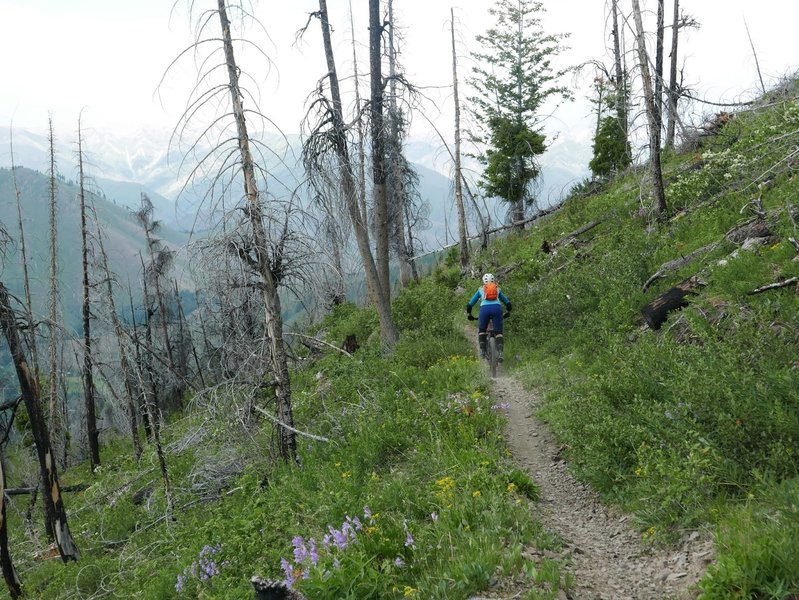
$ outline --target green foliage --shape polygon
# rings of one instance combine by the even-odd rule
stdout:
[[[530,184],[540,175],[537,159],[545,150],[545,137],[540,131],[541,117],[538,113],[546,99],[555,96],[568,97],[568,90],[555,84],[564,71],[553,71],[550,59],[560,51],[560,41],[566,36],[545,34],[539,16],[544,10],[541,2],[530,0],[515,1],[498,0],[489,12],[496,17],[496,26],[476,38],[482,47],[482,52],[473,54],[478,64],[470,81],[477,94],[470,99],[472,112],[482,132],[473,134],[473,140],[483,146],[484,151],[477,157],[486,165],[481,185],[489,195],[496,195],[509,202],[519,203],[527,199]]]
[[[703,593],[701,597],[706,600],[737,598],[760,598],[778,600],[789,600],[799,594],[799,555],[796,551],[796,545],[799,538],[799,479],[794,478],[777,485],[769,484],[761,490],[762,497],[756,498],[752,493],[744,505],[733,509],[722,518],[717,541],[720,550],[718,562],[710,566],[708,573],[702,583]]]
[[[615,173],[623,170],[631,164],[631,149],[623,128],[616,116],[608,116],[603,118],[593,144],[593,157],[588,166],[596,177],[608,177]]]

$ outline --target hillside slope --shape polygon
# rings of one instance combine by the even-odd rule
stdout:
[[[49,179],[40,172],[20,167],[15,170],[20,194],[35,313],[45,314],[49,275]],[[81,237],[78,189],[73,183],[63,180],[58,182],[58,197],[57,222],[62,309],[69,327],[76,328],[80,322],[81,284]],[[139,288],[140,271],[139,252],[146,253],[146,245],[143,232],[128,209],[102,197],[92,195],[103,230],[110,266],[124,285],[129,279],[134,285],[134,291]],[[22,273],[19,258],[17,205],[11,169],[0,168],[0,221],[14,241],[4,258],[3,280],[14,294],[23,297]],[[164,227],[159,230],[158,236],[174,251],[184,247],[189,239],[186,235]],[[180,279],[186,258],[179,253],[176,258],[175,276]],[[93,231],[94,226],[90,218],[90,226]]]
[[[740,598],[789,600],[799,595],[799,396],[798,231],[799,107],[795,85],[778,91],[665,162],[670,217],[661,223],[650,220],[644,171],[633,170],[604,185],[575,191],[560,208],[521,232],[496,240],[487,251],[474,257],[474,273],[464,278],[453,250],[430,276],[398,294],[392,308],[402,338],[391,356],[381,353],[375,312],[346,304],[336,307],[323,322],[304,333],[336,346],[353,334],[362,346],[351,356],[323,344],[311,350],[297,343],[292,381],[300,465],[282,465],[271,452],[272,423],[247,409],[253,403],[270,410],[269,390],[220,385],[200,391],[162,429],[177,510],[169,516],[153,448],[137,463],[127,442],[109,440],[100,472],[91,476],[84,465],[70,469],[64,483],[87,482],[88,489],[65,499],[82,557],[78,565],[35,560],[46,539],[39,526],[26,526],[19,502],[8,518],[12,552],[32,597],[248,598],[252,574],[284,580],[311,598],[366,598],[469,599],[510,577],[530,599],[563,599],[576,585],[563,540],[534,519],[537,484],[512,464],[502,431],[507,408],[494,397],[464,332],[463,306],[481,271],[494,271],[514,307],[506,329],[506,369],[543,397],[540,415],[551,425],[572,471],[611,504],[629,512],[643,541],[669,546],[694,531],[715,540],[716,558],[695,593],[706,600]],[[695,284],[683,307],[670,311],[658,330],[646,325],[641,308],[690,277]],[[9,458],[9,486],[24,480],[29,451],[21,447]]]

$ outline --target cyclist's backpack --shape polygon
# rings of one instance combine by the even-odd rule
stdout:
[[[483,285],[483,296],[485,300],[498,300],[498,287],[496,282],[490,282]]]

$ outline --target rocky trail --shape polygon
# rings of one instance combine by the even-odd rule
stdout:
[[[561,559],[563,566],[561,571],[573,573],[573,583],[568,591],[561,590],[557,596],[558,600],[651,600],[695,598],[698,594],[696,585],[713,557],[712,540],[698,531],[688,532],[676,546],[665,549],[654,547],[642,540],[642,534],[632,526],[632,518],[602,504],[596,493],[572,476],[554,437],[547,427],[534,416],[541,402],[532,392],[525,390],[517,380],[501,373],[494,381],[493,390],[496,401],[509,404],[506,432],[509,447],[518,466],[528,472],[540,489],[540,500],[532,506],[533,517],[539,520],[547,530],[554,532],[564,541],[561,553],[541,552],[532,548],[525,551],[527,558],[535,562],[543,557]],[[500,598],[526,598],[530,586],[521,579],[499,581],[493,590],[471,599]]]

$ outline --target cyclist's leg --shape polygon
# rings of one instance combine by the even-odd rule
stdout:
[[[497,360],[502,363],[503,360],[504,341],[503,328],[503,313],[501,305],[493,305],[491,318],[492,320],[495,338],[497,354]]]
[[[488,310],[489,306],[481,306],[480,309],[478,319],[478,340],[480,352],[480,358],[485,358],[486,356],[487,341],[488,337],[487,329],[490,316],[490,311]]]

